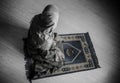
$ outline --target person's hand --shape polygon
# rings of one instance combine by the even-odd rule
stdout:
[[[65,59],[65,57],[61,50],[57,47],[56,48],[56,56],[55,60],[58,62],[62,62],[63,63]]]

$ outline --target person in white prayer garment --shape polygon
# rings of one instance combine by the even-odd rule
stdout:
[[[40,63],[39,65],[38,63],[39,67],[40,68],[36,68],[38,69],[42,72],[52,72],[56,69],[62,66],[63,64],[64,66],[64,60],[65,58],[63,52],[58,48],[56,44],[58,44],[57,41],[57,33],[54,33],[53,31],[57,26],[58,21],[59,17],[59,11],[57,7],[53,5],[47,5],[44,9],[42,13],[34,16],[31,21],[31,23],[28,34],[28,50],[30,51],[29,54],[33,56],[31,57],[36,61]],[[47,67],[45,66],[46,64],[47,66]]]

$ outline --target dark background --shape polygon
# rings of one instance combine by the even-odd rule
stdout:
[[[59,21],[58,26],[55,31],[55,32],[62,33],[76,33],[89,32],[99,60],[101,68],[93,70],[63,75],[52,77],[36,80],[32,82],[35,83],[57,83],[55,82],[62,83],[60,82],[67,83],[119,83],[120,81],[119,77],[120,77],[119,73],[120,67],[119,68],[120,61],[119,63],[120,58],[119,54],[120,44],[119,46],[120,32],[119,26],[120,24],[120,11],[119,13],[120,7],[120,3],[116,0],[1,0],[0,3],[0,83],[28,83],[28,81],[26,80],[24,64],[25,64],[23,52],[23,42],[21,38],[26,37],[28,29],[29,29],[29,23],[31,19],[34,15],[39,14],[47,4],[53,4],[57,6],[58,6],[60,13],[60,17]]]

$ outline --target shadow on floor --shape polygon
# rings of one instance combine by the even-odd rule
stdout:
[[[27,32],[28,30],[24,27],[20,25],[16,24],[14,24],[11,22],[7,22],[6,19],[1,19],[1,16],[0,19],[0,42],[2,42],[6,43],[18,51],[22,53],[23,53],[23,43],[22,38],[27,36]]]

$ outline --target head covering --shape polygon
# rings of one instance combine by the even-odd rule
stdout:
[[[58,8],[54,5],[50,5],[52,4],[48,5],[44,8],[44,9],[41,15],[42,15],[41,18],[43,23],[42,23],[44,27],[42,27],[46,29],[52,26],[54,31],[55,27],[56,28],[59,17],[59,13]]]

